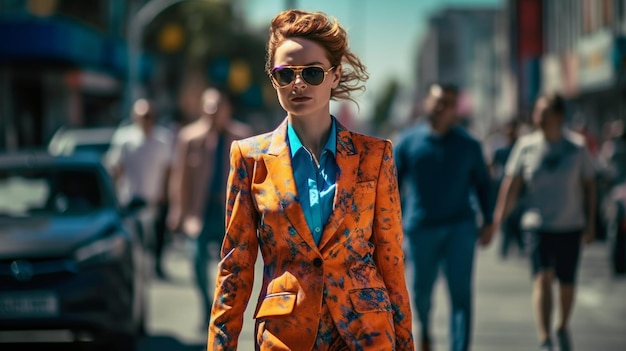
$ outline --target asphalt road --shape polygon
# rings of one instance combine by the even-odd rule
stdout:
[[[538,349],[531,307],[531,287],[527,260],[513,252],[507,260],[500,259],[496,254],[497,241],[487,249],[478,249],[475,270],[475,305],[473,349],[480,351],[517,351]],[[609,351],[626,350],[626,277],[616,278],[610,272],[607,259],[607,251],[604,243],[599,242],[585,248],[582,255],[577,302],[572,318],[571,331],[575,349],[579,351]],[[201,316],[196,292],[191,282],[190,262],[185,254],[184,246],[174,243],[167,252],[167,269],[171,276],[170,281],[154,281],[151,288],[150,301],[151,311],[148,327],[151,335],[142,342],[144,351],[177,350],[201,350],[206,341],[206,329],[200,325]],[[435,293],[434,334],[437,350],[447,350],[448,306],[444,280],[440,278]],[[254,301],[249,304],[243,330],[240,339],[240,350],[253,350],[253,321],[250,309]],[[252,298],[257,299],[259,278],[257,279]],[[257,278],[261,275],[261,266],[257,262]],[[413,269],[409,261],[407,272]]]

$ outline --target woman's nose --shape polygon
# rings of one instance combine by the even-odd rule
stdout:
[[[307,84],[306,83],[302,78],[300,74],[298,74],[295,76],[294,83],[294,87],[305,88]]]

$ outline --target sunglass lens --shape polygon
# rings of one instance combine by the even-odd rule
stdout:
[[[302,70],[302,79],[308,83],[312,85],[318,85],[322,83],[323,82],[325,73],[323,69],[319,67],[307,67]]]
[[[295,77],[295,73],[293,69],[289,68],[282,68],[274,71],[274,77],[279,84],[279,85],[284,86],[289,84],[293,81]]]

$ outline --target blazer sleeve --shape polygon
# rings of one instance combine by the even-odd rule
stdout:
[[[405,261],[403,247],[403,234],[400,201],[395,164],[393,158],[391,143],[387,141],[385,147],[379,172],[376,199],[373,233],[373,239],[376,248],[374,258],[379,271],[383,278],[391,301],[396,337],[396,350],[414,350],[414,343],[412,333],[412,316],[409,297],[405,279]]]
[[[404,174],[404,170],[406,166],[404,162],[403,154],[404,152],[404,147],[405,141],[403,136],[400,136],[396,142],[391,145],[394,145],[392,149],[393,151],[393,155],[395,162],[396,171],[398,182],[398,188],[402,190],[402,183],[403,179],[402,178]]]
[[[230,168],[227,185],[226,204],[226,232],[221,251],[221,260],[218,266],[215,295],[209,327],[207,350],[236,350],[243,323],[243,316],[253,289],[255,264],[258,251],[258,241],[256,236],[258,217],[250,191],[252,174],[250,171],[253,165],[247,164],[238,142],[234,141],[231,145]]]

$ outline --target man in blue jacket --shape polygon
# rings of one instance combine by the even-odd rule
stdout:
[[[493,235],[491,189],[490,177],[480,143],[457,124],[457,112],[458,89],[452,85],[433,84],[424,103],[426,115],[422,122],[400,134],[394,152],[402,198],[404,232],[410,243],[410,253],[414,263],[414,301],[421,327],[421,351],[429,351],[432,347],[430,324],[431,297],[440,266],[447,280],[451,301],[450,332],[450,349],[455,351],[468,350],[471,342],[473,265],[476,241],[485,246],[490,243]],[[474,199],[480,207],[482,227],[479,233]]]

